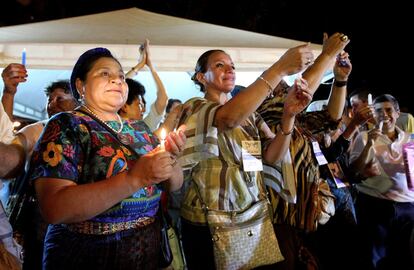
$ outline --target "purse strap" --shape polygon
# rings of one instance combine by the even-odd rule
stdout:
[[[196,182],[192,179],[192,181],[194,185],[196,193],[200,200],[202,209],[205,215],[206,221],[208,220],[207,218],[208,214],[208,210],[209,210],[207,205],[203,200],[200,190]],[[269,205],[270,207],[270,201],[267,195],[265,195],[267,194],[262,192],[261,195],[265,197],[263,199],[267,200],[267,202]],[[260,181],[263,186],[264,189],[266,190],[266,188],[262,177],[262,181]],[[271,218],[273,218],[271,214],[272,213],[269,213]],[[258,184],[260,184],[259,182]]]
[[[208,206],[206,204],[203,200],[201,194],[201,193],[196,182],[192,179],[192,181],[194,185],[196,193],[200,200],[202,209],[205,215],[206,221],[207,221],[208,210]]]

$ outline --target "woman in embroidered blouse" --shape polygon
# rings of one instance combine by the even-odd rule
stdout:
[[[191,176],[192,182],[185,195],[181,211],[184,250],[189,269],[214,269],[214,259],[211,237],[194,184],[196,183],[203,201],[210,209],[241,212],[247,209],[253,204],[263,198],[264,187],[260,170],[261,161],[249,167],[242,156],[242,149],[246,142],[251,142],[266,162],[273,162],[280,159],[284,154],[289,144],[291,131],[296,114],[303,110],[311,100],[311,96],[304,90],[298,87],[294,87],[285,106],[284,118],[276,135],[270,132],[263,120],[254,112],[266,97],[270,90],[279,83],[283,76],[298,72],[313,61],[313,55],[308,45],[302,45],[288,50],[279,60],[267,70],[252,85],[227,102],[227,96],[233,89],[235,85],[235,67],[229,55],[220,50],[210,50],[201,55],[197,63],[193,79],[205,94],[205,98],[194,98],[186,102],[185,106],[190,109],[183,114],[180,124],[185,123],[187,127],[187,141],[183,155],[180,160],[183,166],[192,168]]]
[[[185,136],[182,131],[170,133],[165,142],[165,151],[157,147],[158,141],[144,123],[139,121],[121,121],[117,112],[126,100],[128,90],[121,65],[106,48],[96,48],[85,52],[78,60],[71,75],[71,84],[73,95],[77,98],[81,97],[82,106],[77,111],[58,114],[49,121],[32,157],[31,174],[44,218],[50,223],[45,241],[45,249],[43,263],[44,269],[156,269],[159,249],[160,231],[159,222],[155,218],[158,207],[161,190],[158,184],[166,183],[170,190],[178,189],[182,183],[182,170],[173,157],[179,154],[185,143]],[[120,139],[127,145],[122,145],[115,136],[121,134]]]

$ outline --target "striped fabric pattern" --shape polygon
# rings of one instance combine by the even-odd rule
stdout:
[[[265,138],[262,142],[262,151],[268,142],[266,137],[259,129],[264,123],[259,114],[252,114],[241,126],[220,133],[214,125],[214,117],[221,105],[202,98],[194,98],[186,102],[186,106],[190,108],[185,116],[180,121],[179,125],[187,124],[187,142],[180,161],[184,169],[191,169],[192,180],[196,182],[204,201],[210,209],[226,211],[242,211],[246,209],[253,203],[259,200],[264,191],[261,172],[244,172],[242,162],[242,140],[261,140],[260,137]],[[199,199],[192,182],[184,198],[181,214],[184,218],[194,223],[206,223]]]
[[[310,137],[328,128],[335,129],[338,122],[331,119],[327,111],[319,111],[310,113],[302,113],[296,117],[295,129],[292,135],[291,142],[289,148],[293,169],[293,179],[284,179],[283,169],[284,163],[280,166],[272,166],[270,165],[265,167],[265,181],[273,209],[273,222],[279,224],[288,224],[299,229],[307,231],[312,231],[316,230],[316,221],[313,216],[314,207],[313,202],[313,196],[318,196],[312,191],[313,184],[318,182],[320,177],[318,164],[313,154]],[[274,91],[273,97],[268,97],[262,104],[257,111],[269,126],[273,132],[276,132],[276,127],[280,122],[282,118],[284,101],[288,93],[289,87],[285,82],[281,82]],[[287,180],[296,187],[296,203],[289,203],[287,199],[292,195],[285,188]],[[304,133],[305,128],[310,133]]]

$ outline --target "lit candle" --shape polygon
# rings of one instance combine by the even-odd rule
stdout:
[[[372,99],[372,95],[370,92],[368,95],[368,105],[372,105],[373,101]]]
[[[27,49],[23,48],[22,55],[22,65],[26,65],[26,50]]]
[[[161,128],[160,135],[160,148],[163,150],[165,150],[165,144],[166,134],[167,136],[165,128]]]

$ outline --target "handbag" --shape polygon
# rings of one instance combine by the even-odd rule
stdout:
[[[173,259],[171,265],[174,270],[182,270],[186,269],[183,255],[180,243],[179,241],[180,241],[174,228],[171,226],[168,230],[168,235],[169,243],[171,248]]]
[[[208,209],[203,201],[199,189],[194,181],[196,191],[200,199],[212,237],[215,263],[217,270],[223,269],[227,270],[236,269],[251,269],[259,266],[273,264],[278,262],[284,260],[279,247],[269,213],[269,204],[267,200],[260,200],[243,212],[233,212],[212,210]]]
[[[173,254],[170,246],[169,235],[169,231],[174,229],[168,224],[168,223],[163,212],[161,205],[160,204],[159,213],[161,224],[161,232],[160,251],[158,265],[159,268],[165,268],[171,265],[171,264],[173,260]]]

